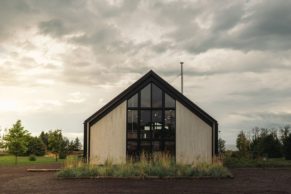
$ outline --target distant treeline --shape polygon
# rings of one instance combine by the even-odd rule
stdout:
[[[47,132],[42,131],[39,136],[33,136],[26,130],[24,128],[21,123],[21,120],[19,120],[8,130],[7,134],[4,134],[3,137],[0,137],[0,147],[4,148],[10,153],[16,156],[16,163],[17,161],[17,156],[26,156],[31,155],[42,156],[49,152],[54,154],[56,159],[60,158],[62,159],[66,158],[66,156],[74,151],[78,151],[81,150],[81,145],[80,141],[77,136],[72,142],[67,138],[62,135],[61,129],[51,130]]]
[[[238,148],[238,152],[233,152],[235,157],[254,158],[252,159],[259,158],[280,158],[284,157],[288,160],[291,160],[291,129],[289,125],[288,126],[282,127],[278,129],[261,128],[256,127],[251,130],[247,132],[241,131],[238,135],[236,141],[236,147]]]

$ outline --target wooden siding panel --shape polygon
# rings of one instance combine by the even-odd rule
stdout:
[[[212,128],[192,112],[183,105],[176,100],[176,162],[179,163],[188,164],[204,162],[211,163],[212,161]]]
[[[126,101],[125,101],[97,122],[90,128],[91,132],[90,138],[90,163],[97,164],[103,164],[108,159],[112,161],[115,164],[126,162]]]

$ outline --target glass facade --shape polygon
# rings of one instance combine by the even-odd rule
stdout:
[[[175,156],[175,141],[176,123],[175,100],[169,95],[153,83],[150,83],[143,88],[127,100],[127,157],[133,159],[138,159],[141,153],[148,155],[152,155],[156,152],[165,152]]]

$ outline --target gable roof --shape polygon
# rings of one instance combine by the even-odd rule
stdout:
[[[102,118],[108,113],[114,109],[123,102],[128,99],[145,86],[150,83],[153,83],[159,87],[165,92],[173,98],[178,101],[191,111],[211,127],[213,131],[212,134],[213,143],[214,147],[212,145],[212,154],[218,154],[218,124],[216,120],[194,103],[176,89],[154,72],[154,71],[150,70],[150,71],[134,83],[121,93],[100,109],[84,121],[84,157],[87,157],[87,147],[88,145],[88,157],[90,157],[90,138],[89,139],[89,144],[87,141],[87,128],[91,126],[97,122]],[[90,137],[90,129],[88,132]]]
[[[163,90],[190,110],[209,125],[213,128],[213,125],[217,123],[217,121],[207,113],[172,86],[153,71],[151,69],[150,71],[130,86],[125,90],[104,106],[84,121],[84,123],[87,123],[91,126],[106,115],[108,113],[119,105],[123,102],[128,99],[133,95],[139,90],[144,87],[148,84],[152,82],[158,86]]]

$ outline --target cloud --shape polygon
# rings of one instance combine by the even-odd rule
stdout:
[[[256,126],[268,128],[273,128],[282,127],[286,125],[290,125],[291,123],[291,113],[281,112],[256,112],[252,113],[233,113],[243,118],[241,125],[242,129],[251,129]]]
[[[63,21],[61,21],[57,19],[52,19],[52,20],[40,22],[39,27],[41,33],[45,34],[49,34],[53,36],[60,36],[65,35],[67,30],[62,22]]]
[[[60,126],[72,134],[81,133],[83,120],[152,68],[178,89],[180,88],[179,79],[180,67],[179,62],[184,61],[185,95],[203,108],[219,121],[223,137],[230,141],[241,128],[262,124],[278,124],[289,121],[283,114],[290,114],[291,57],[290,53],[291,17],[291,3],[283,0],[275,1],[235,1],[229,0],[219,1],[133,1],[127,0],[113,1],[69,0],[60,1],[56,0],[45,1],[33,0],[0,1],[0,72],[1,104],[7,104],[5,110],[0,111],[2,122],[9,126],[17,116],[22,117],[35,132],[46,125],[50,128]],[[13,112],[16,107],[23,111]],[[35,123],[36,114],[39,121]],[[250,119],[244,115],[252,115]],[[60,119],[64,114],[66,119]],[[70,118],[75,120],[70,124]],[[47,117],[47,112],[51,114]]]

